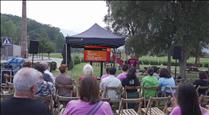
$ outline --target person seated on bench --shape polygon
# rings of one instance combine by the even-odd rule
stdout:
[[[99,92],[99,86],[96,80],[92,77],[84,77],[80,82],[80,86],[79,90],[80,98],[79,100],[73,100],[69,102],[68,102],[67,106],[64,111],[62,115],[113,115],[111,107],[109,103],[107,102],[100,101]]]

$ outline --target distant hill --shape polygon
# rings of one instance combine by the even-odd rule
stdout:
[[[31,19],[27,19],[28,39],[31,40],[37,40],[41,41],[42,45],[45,46],[45,44],[44,43],[50,44],[51,50],[52,48],[54,52],[61,52],[63,47],[64,41],[64,36],[60,30],[59,28],[51,26],[52,25],[43,24]],[[19,45],[20,43],[21,34],[20,29],[21,31],[21,17],[7,14],[1,14],[1,37],[6,36],[11,37],[13,41],[13,43]]]
[[[72,36],[73,35],[78,34],[78,32],[71,31],[66,29],[62,29],[62,27],[60,30],[64,36],[64,37],[68,36]]]

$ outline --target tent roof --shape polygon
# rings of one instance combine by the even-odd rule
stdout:
[[[99,24],[95,24],[87,30],[79,34],[67,37],[66,38],[66,43],[70,44],[71,47],[79,47],[81,48],[87,45],[99,45],[106,46],[114,48],[116,48],[120,46],[124,45],[125,41],[125,38],[114,34],[110,31],[106,30],[98,25]]]

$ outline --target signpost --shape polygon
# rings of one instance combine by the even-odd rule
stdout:
[[[8,60],[8,49],[9,51],[8,46],[11,46],[12,44],[12,39],[9,37],[2,37],[3,39],[2,45],[5,46],[7,54],[6,52],[6,56]]]

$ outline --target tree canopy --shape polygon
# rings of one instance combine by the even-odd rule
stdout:
[[[137,55],[152,54],[156,55],[167,54],[168,56],[168,61],[171,60],[171,52],[174,45],[179,45],[183,48],[182,55],[183,53],[182,59],[179,60],[181,69],[182,76],[185,76],[186,61],[192,52],[196,52],[201,51],[202,48],[206,47],[209,43],[209,1],[110,1],[106,1],[109,10],[109,14],[105,16],[105,21],[110,24],[113,31],[126,35],[128,38],[126,44],[126,50],[131,51]]]
[[[50,52],[61,52],[63,47],[64,41],[64,37],[59,28],[55,27],[53,27],[50,25],[43,24],[39,23],[34,20],[30,19],[27,19],[28,42],[29,44],[29,40],[38,40],[40,44],[40,50],[47,53]],[[13,41],[14,44],[20,44],[21,39],[21,32],[20,34],[21,26],[21,18],[17,16],[4,14],[1,14],[1,37],[6,36],[11,37]]]

